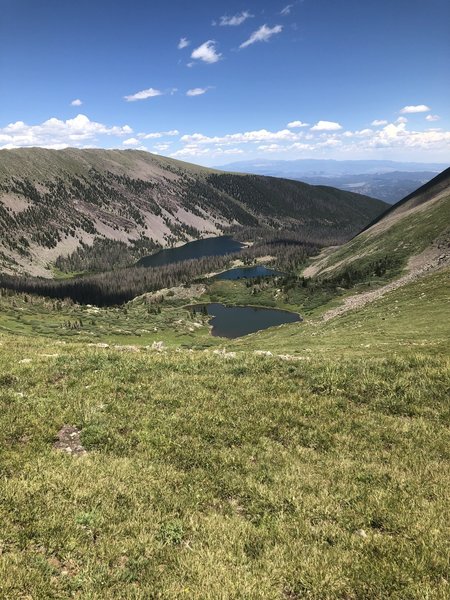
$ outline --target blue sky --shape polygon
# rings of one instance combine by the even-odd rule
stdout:
[[[210,166],[250,158],[294,159],[299,158],[388,159],[450,162],[450,3],[446,0],[251,0],[247,1],[111,0],[0,0],[0,147],[9,148],[16,146],[138,148]]]

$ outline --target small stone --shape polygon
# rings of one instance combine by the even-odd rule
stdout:
[[[154,341],[151,346],[150,348],[155,351],[161,352],[166,348],[164,342],[162,341]]]
[[[359,529],[354,533],[360,537],[365,538],[369,537],[364,529]]]
[[[82,455],[86,453],[86,449],[82,446],[80,438],[81,431],[76,426],[64,425],[59,431],[57,435],[57,440],[54,444],[54,449],[73,455]]]

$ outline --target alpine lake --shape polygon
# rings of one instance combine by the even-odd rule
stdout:
[[[231,339],[240,337],[275,326],[301,321],[300,315],[290,311],[246,305],[226,305],[219,303],[205,303],[186,306],[187,310],[194,314],[208,315],[212,330],[212,335]],[[142,258],[137,265],[152,268],[172,264],[186,260],[196,259],[209,256],[222,256],[239,252],[245,245],[229,236],[220,236],[213,238],[208,238],[187,243],[181,246],[162,250],[152,255]],[[267,267],[263,265],[232,268],[215,275],[213,279],[235,281],[241,279],[251,279],[281,276],[282,272]]]

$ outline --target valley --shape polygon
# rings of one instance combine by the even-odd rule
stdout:
[[[134,2],[9,0],[0,5],[0,600],[450,600],[450,87],[450,2],[442,0],[424,2],[291,0]]]
[[[337,244],[342,220],[336,204],[335,219],[302,229],[300,211],[295,219],[232,228],[229,234],[166,249],[153,248],[150,266],[108,265],[108,270],[59,271],[56,277],[35,277],[32,252],[26,276],[8,266],[0,276],[0,419],[1,473],[0,596],[54,598],[151,597],[174,598],[356,598],[445,598],[448,586],[448,476],[449,294],[449,229],[450,175],[449,170],[380,216],[377,204],[360,224],[360,232]],[[72,259],[75,268],[92,259],[85,247]],[[318,214],[324,198],[311,196],[309,214]],[[109,254],[100,252],[99,265]]]

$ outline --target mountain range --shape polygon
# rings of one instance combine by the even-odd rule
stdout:
[[[361,270],[369,261],[372,265],[378,260],[388,257],[395,262],[400,271],[406,268],[406,277],[399,280],[403,284],[408,283],[410,274],[425,276],[427,271],[445,267],[450,262],[450,167],[403,199],[376,218],[354,238],[338,248],[328,248],[321,253],[305,271],[306,276],[327,276],[341,269]]]
[[[392,204],[398,201],[430,180],[438,173],[444,170],[449,165],[444,163],[431,163],[401,162],[386,160],[332,160],[310,159],[288,160],[263,160],[256,160],[236,162],[225,165],[221,168],[236,172],[250,173],[289,178],[302,181],[315,185],[328,185],[347,191],[351,191],[371,196]]]
[[[54,150],[32,148],[0,151],[0,267],[4,272],[51,276],[57,257],[70,255],[82,246],[88,247],[105,240],[126,246],[136,259],[159,248],[219,234],[237,226],[253,227],[292,228],[306,237],[313,236],[324,241],[346,241],[387,208],[383,202],[369,197],[324,186],[314,186],[287,179],[222,172],[136,150],[118,150],[76,149]]]

